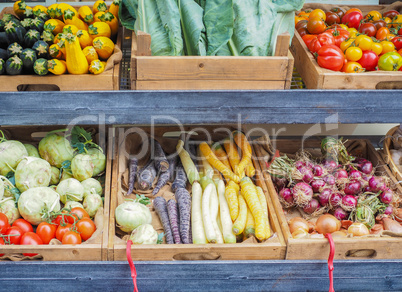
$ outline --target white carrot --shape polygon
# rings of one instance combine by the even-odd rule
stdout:
[[[214,226],[212,222],[212,218],[210,210],[210,202],[211,196],[215,188],[215,186],[212,182],[212,184],[208,184],[205,189],[202,196],[202,216],[204,225],[204,229],[207,240],[211,243],[216,243],[217,241],[217,236],[215,232]]]
[[[207,242],[204,230],[204,226],[203,221],[201,204],[202,202],[202,190],[201,186],[198,182],[194,182],[192,186],[192,214],[191,218],[193,243],[196,244],[206,244]]]
[[[220,215],[220,219],[222,227],[222,231],[225,244],[226,243],[236,243],[236,237],[232,230],[233,224],[231,218],[228,204],[225,197],[225,185],[223,181],[224,180],[220,180],[219,179],[217,188],[218,192],[219,203]]]
[[[217,243],[224,243],[224,240],[222,234],[220,230],[216,219],[219,213],[219,203],[216,185],[212,183],[212,186],[213,184],[214,188],[211,194],[210,203],[210,211],[212,223],[214,227],[215,232],[217,239]]]

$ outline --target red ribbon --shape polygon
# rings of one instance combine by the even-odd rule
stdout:
[[[331,234],[328,233],[324,236],[328,239],[330,247],[330,251],[328,260],[329,278],[330,283],[329,286],[329,292],[333,292],[335,291],[333,285],[333,273],[334,267],[333,263],[335,251],[335,247],[333,239],[331,235]]]
[[[131,272],[131,276],[133,280],[134,288],[133,292],[138,292],[137,283],[137,274],[136,269],[131,256],[131,249],[132,241],[130,240],[127,241],[126,252],[127,260],[129,264]]]
[[[271,162],[266,162],[266,167],[269,168],[271,164],[272,164],[275,159],[275,158],[280,157],[280,153],[279,150],[276,150],[274,155],[270,161]]]

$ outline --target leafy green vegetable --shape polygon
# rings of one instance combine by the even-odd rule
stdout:
[[[136,15],[138,7],[138,0],[121,0],[119,7],[119,18],[122,25],[128,29],[133,30],[134,30],[134,27],[135,21],[137,17]]]
[[[100,148],[96,143],[92,142],[92,137],[91,133],[87,132],[83,128],[78,126],[74,126],[71,131],[71,145],[78,154],[87,153],[88,149],[93,148]]]
[[[163,242],[164,233],[163,232],[158,234],[157,244],[162,244]]]
[[[140,203],[144,205],[147,205],[151,203],[149,198],[142,194],[140,195],[136,194],[136,199],[133,201]]]

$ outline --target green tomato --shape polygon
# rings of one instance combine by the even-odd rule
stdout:
[[[380,57],[378,62],[378,66],[380,70],[389,71],[398,71],[402,65],[402,56],[395,52],[389,52],[387,53],[386,53]]]

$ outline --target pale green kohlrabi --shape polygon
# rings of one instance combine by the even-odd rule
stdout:
[[[135,244],[157,244],[158,238],[158,234],[151,224],[142,224],[133,230],[130,236],[130,240]]]
[[[89,148],[87,152],[91,157],[93,165],[94,165],[93,176],[97,176],[98,175],[104,171],[106,167],[106,157],[104,153],[99,149],[95,148]]]
[[[67,139],[62,136],[55,134],[49,134],[43,138],[40,142],[38,147],[40,156],[44,159],[48,161],[51,165],[60,168],[64,161],[71,161],[73,157],[73,153],[74,151],[70,143]]]
[[[55,167],[56,166],[51,166],[51,179],[49,184],[52,185],[57,185],[59,183],[60,179],[60,172],[59,168]]]
[[[92,159],[90,155],[86,154],[78,154],[72,159],[71,164],[71,170],[74,178],[80,181],[90,178],[93,176],[94,164],[92,163]]]
[[[100,207],[103,207],[103,201],[101,197],[96,193],[89,193],[84,199],[82,204],[84,208],[87,212],[90,217],[94,217],[97,211]]]
[[[24,157],[28,155],[28,153],[26,149],[22,143],[18,141],[12,140],[5,141],[0,143],[0,175],[6,176],[10,171],[14,171],[18,164],[22,159]]]
[[[92,177],[81,182],[81,183],[84,188],[84,199],[88,194],[92,193],[96,193],[101,196],[103,195],[103,190],[100,182]]]
[[[79,181],[73,178],[69,178],[60,182],[56,189],[56,192],[60,195],[60,199],[63,204],[64,204],[68,201],[82,201],[83,199],[84,188]]]
[[[23,144],[27,151],[29,157],[35,157],[40,158],[40,156],[37,148],[31,144]]]
[[[22,193],[18,201],[18,209],[21,216],[31,224],[36,225],[46,220],[49,216],[52,211],[56,212],[60,210],[60,198],[59,194],[52,189],[48,187],[38,187],[34,188],[31,188],[26,191]]]
[[[16,187],[22,192],[23,192],[30,188],[35,187],[48,187],[51,179],[51,167],[49,163],[45,160],[40,158],[32,157],[24,157],[18,165],[15,172],[15,177]]]
[[[128,233],[133,231],[137,227],[141,225],[146,223],[151,224],[152,222],[152,216],[149,208],[139,202],[127,201],[118,206],[115,210],[115,217],[117,226],[123,231]]]
[[[68,208],[71,209],[77,207],[83,208],[84,209],[83,205],[79,202],[75,201],[67,201],[64,206],[64,208]]]
[[[62,171],[62,175],[60,179],[60,182],[70,178],[74,178],[72,174],[72,173],[69,172],[69,170],[64,169],[60,170]]]
[[[4,214],[5,214],[8,219],[10,226],[16,219],[20,218],[20,214],[16,205],[16,202],[12,199],[14,198],[8,197],[10,198],[5,198],[4,200],[0,201],[0,212]]]

